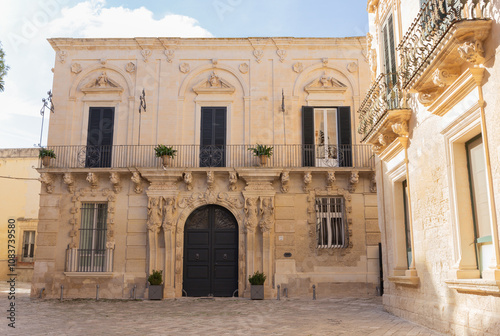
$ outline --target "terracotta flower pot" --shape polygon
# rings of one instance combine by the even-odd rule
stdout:
[[[260,162],[261,166],[267,165],[269,157],[265,155],[260,155],[259,158],[260,158]]]
[[[48,167],[50,166],[50,161],[51,157],[49,156],[46,156],[42,157],[42,163],[43,167],[47,168]]]
[[[170,156],[165,155],[161,157],[162,161],[163,167],[171,167],[172,165],[173,158]]]

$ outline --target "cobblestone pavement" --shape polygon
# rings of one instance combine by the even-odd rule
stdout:
[[[361,299],[357,298],[345,299],[320,299],[315,301],[303,299],[294,299],[254,301],[241,298],[219,298],[213,299],[191,298],[170,299],[161,301],[138,300],[134,301],[110,300],[69,300],[61,302],[57,300],[41,300],[29,298],[29,284],[16,284],[16,297],[15,302],[16,312],[15,329],[8,327],[7,311],[10,302],[7,297],[8,287],[4,281],[0,285],[0,308],[3,312],[0,327],[0,335],[142,335],[146,334],[169,335],[316,335],[441,335],[430,330],[389,314],[383,310],[380,298]]]

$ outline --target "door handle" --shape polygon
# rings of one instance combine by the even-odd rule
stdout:
[[[195,256],[195,260],[199,260],[199,256],[200,257],[198,253],[196,253]]]
[[[228,259],[227,254],[224,254],[223,257],[224,260],[227,260]]]

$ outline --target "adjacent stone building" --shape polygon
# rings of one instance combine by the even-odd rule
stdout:
[[[249,296],[248,276],[259,270],[266,274],[265,297],[276,297],[278,285],[291,296],[312,295],[312,285],[316,286],[318,296],[375,296],[379,280],[379,251],[380,233],[378,225],[374,159],[370,146],[361,144],[357,133],[360,98],[368,89],[369,72],[365,38],[277,38],[222,38],[200,39],[159,38],[107,39],[49,39],[56,53],[53,92],[55,112],[51,114],[48,147],[58,155],[48,166],[39,169],[43,183],[40,198],[38,246],[31,294],[54,298],[63,291],[64,297],[95,297],[97,284],[100,297],[115,298],[146,297],[147,277],[154,269],[163,271],[164,297],[197,296]],[[272,146],[272,155],[264,163],[249,150],[259,145]],[[155,147],[162,144],[176,153],[172,159],[155,158]]]
[[[0,240],[0,280],[8,280],[15,274],[18,281],[30,282],[33,275],[35,251],[36,233],[38,221],[39,193],[40,189],[39,174],[35,169],[38,165],[38,158],[39,150],[35,148],[14,148],[12,149],[0,149],[0,181],[3,189],[0,195],[0,219],[1,223]],[[10,258],[11,252],[14,251],[14,258]],[[11,273],[10,266],[15,267]]]
[[[384,305],[387,310],[397,315],[446,333],[461,335],[497,335],[500,322],[500,255],[498,217],[500,194],[500,123],[499,116],[500,66],[498,61],[500,6],[499,1],[369,0],[370,32],[367,43],[372,75],[372,85],[359,109],[360,122],[359,131],[363,143],[372,144],[377,155],[376,162],[379,213],[382,235],[384,274]]]

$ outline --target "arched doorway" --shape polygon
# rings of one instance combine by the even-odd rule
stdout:
[[[238,287],[238,225],[234,216],[226,209],[217,205],[205,205],[193,211],[187,219],[184,231],[184,254],[183,277],[183,288],[188,296],[216,296],[220,297],[231,296]]]

